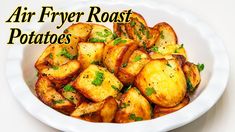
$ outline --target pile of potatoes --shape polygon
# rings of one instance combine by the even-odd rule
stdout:
[[[106,122],[125,123],[153,119],[171,113],[180,109],[187,105],[190,101],[189,94],[194,92],[200,82],[200,69],[194,64],[188,61],[185,49],[182,44],[178,44],[176,33],[170,25],[164,22],[156,24],[154,27],[149,27],[144,19],[140,14],[133,12],[128,23],[113,23],[113,31],[102,25],[87,23],[77,23],[70,26],[63,32],[66,34],[72,34],[70,44],[52,44],[47,47],[38,59],[35,65],[38,72],[38,79],[35,88],[36,94],[41,101],[52,108],[67,115],[84,120],[94,122]]]

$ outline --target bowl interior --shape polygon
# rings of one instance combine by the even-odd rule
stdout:
[[[197,30],[194,25],[176,14],[169,11],[156,8],[152,8],[141,5],[133,7],[129,5],[119,4],[113,5],[109,5],[103,4],[98,6],[101,8],[101,13],[105,11],[109,12],[120,11],[130,9],[141,14],[145,19],[149,26],[151,27],[160,22],[166,22],[170,24],[174,29],[178,37],[179,44],[183,44],[186,49],[189,61],[196,63],[201,63],[205,64],[205,69],[201,74],[202,80],[199,86],[194,95],[191,96],[191,101],[195,100],[203,91],[211,77],[213,67],[213,55],[211,49],[208,44],[207,38],[204,37],[202,33]],[[24,52],[23,59],[21,64],[24,76],[24,79],[31,91],[35,96],[34,87],[35,83],[37,79],[36,74],[36,69],[34,68],[34,64],[40,55],[47,46],[43,44],[39,45],[35,45],[31,44],[33,45],[28,45],[24,47]],[[52,33],[56,33],[60,34],[67,27],[73,23],[65,23],[64,26],[57,30],[55,26],[60,25],[60,19],[56,19],[54,23],[48,22],[43,23],[37,32],[38,33],[46,33],[48,30]],[[90,8],[87,6],[82,8],[82,6],[72,10],[68,9],[67,10],[78,12],[81,11],[85,11],[85,16],[83,16],[80,22],[85,22],[88,17],[89,12]],[[98,23],[104,25],[112,29],[112,23]]]

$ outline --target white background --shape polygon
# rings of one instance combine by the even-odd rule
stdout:
[[[210,25],[211,28],[223,39],[229,55],[231,67],[230,78],[227,88],[221,99],[217,103],[214,107],[201,117],[189,124],[172,131],[177,132],[187,131],[194,132],[219,132],[223,131],[230,132],[235,132],[235,106],[234,102],[235,98],[235,88],[232,86],[235,86],[235,45],[234,41],[235,37],[235,0],[169,0],[165,0],[172,4],[182,8],[186,9],[191,12]],[[56,6],[59,2],[64,4],[68,3],[61,0],[52,1],[48,1],[38,0],[34,2],[30,1],[19,1],[13,0],[5,1],[1,0],[0,7],[1,7],[0,18],[1,25],[0,30],[0,85],[0,131],[7,132],[21,131],[40,132],[48,132],[59,131],[51,128],[30,116],[19,104],[16,100],[11,93],[5,77],[5,67],[4,63],[6,59],[7,53],[10,46],[6,44],[7,40],[9,37],[10,31],[9,27],[20,26],[17,24],[6,24],[5,22],[10,15],[18,5],[26,6],[30,9],[36,11],[40,9],[42,5],[51,5]]]

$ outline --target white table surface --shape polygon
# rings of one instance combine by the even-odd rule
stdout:
[[[235,132],[235,103],[233,102],[235,99],[235,55],[235,44],[233,39],[235,39],[235,0],[169,0],[164,0],[181,8],[187,9],[189,11],[193,13],[210,25],[210,27],[214,29],[221,37],[224,41],[230,58],[231,68],[229,83],[228,82],[227,88],[221,99],[217,103],[216,105],[205,114],[196,120],[189,124],[172,131],[177,132],[187,131],[194,132]],[[0,113],[0,131],[5,132],[25,131],[28,132],[52,132],[57,130],[46,125],[35,119],[24,110],[19,104],[16,99],[12,95],[5,77],[5,62],[9,46],[6,45],[10,32],[9,27],[19,26],[16,24],[4,24],[7,19],[17,6],[26,6],[30,9],[35,10],[40,9],[42,5],[51,5],[55,6],[62,2],[62,0],[50,1],[37,0],[37,2],[28,1],[28,2],[23,1],[11,0],[5,1],[1,0],[0,9],[1,9],[0,16],[0,35],[1,39],[0,48]]]

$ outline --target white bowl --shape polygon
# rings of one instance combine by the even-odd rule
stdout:
[[[161,2],[144,0],[146,1],[136,2],[136,0],[122,1],[116,2],[116,1],[102,3],[101,1],[91,2],[75,2],[69,7],[64,7],[64,10],[71,11],[85,11],[84,22],[86,20],[90,5],[97,5],[101,7],[102,11],[121,11],[124,9],[130,9],[130,8],[144,16],[149,26],[154,26],[154,24],[164,21],[169,23],[176,31],[180,43],[183,43],[187,51],[190,61],[197,63],[205,63],[205,70],[201,73],[202,79],[201,83],[195,94],[190,98],[192,99],[189,105],[178,111],[159,118],[150,120],[124,124],[106,123],[93,123],[84,121],[64,115],[43,104],[35,95],[34,86],[36,79],[36,71],[34,68],[34,63],[47,45],[15,45],[10,49],[8,59],[6,65],[6,73],[9,84],[13,93],[17,99],[29,113],[39,120],[52,127],[65,131],[102,132],[111,131],[115,132],[134,131],[146,132],[165,131],[179,127],[188,123],[196,119],[210,109],[217,101],[225,90],[229,74],[229,63],[226,51],[220,38],[206,26],[206,25],[189,13],[185,11],[177,9],[174,7]],[[53,23],[44,23],[35,28],[35,25],[30,25],[24,29],[37,31],[38,33],[50,30],[56,33],[62,33],[62,30],[72,23],[67,23],[59,30],[56,29],[57,24],[59,24],[59,19]],[[111,23],[103,23],[108,27],[112,28]]]

